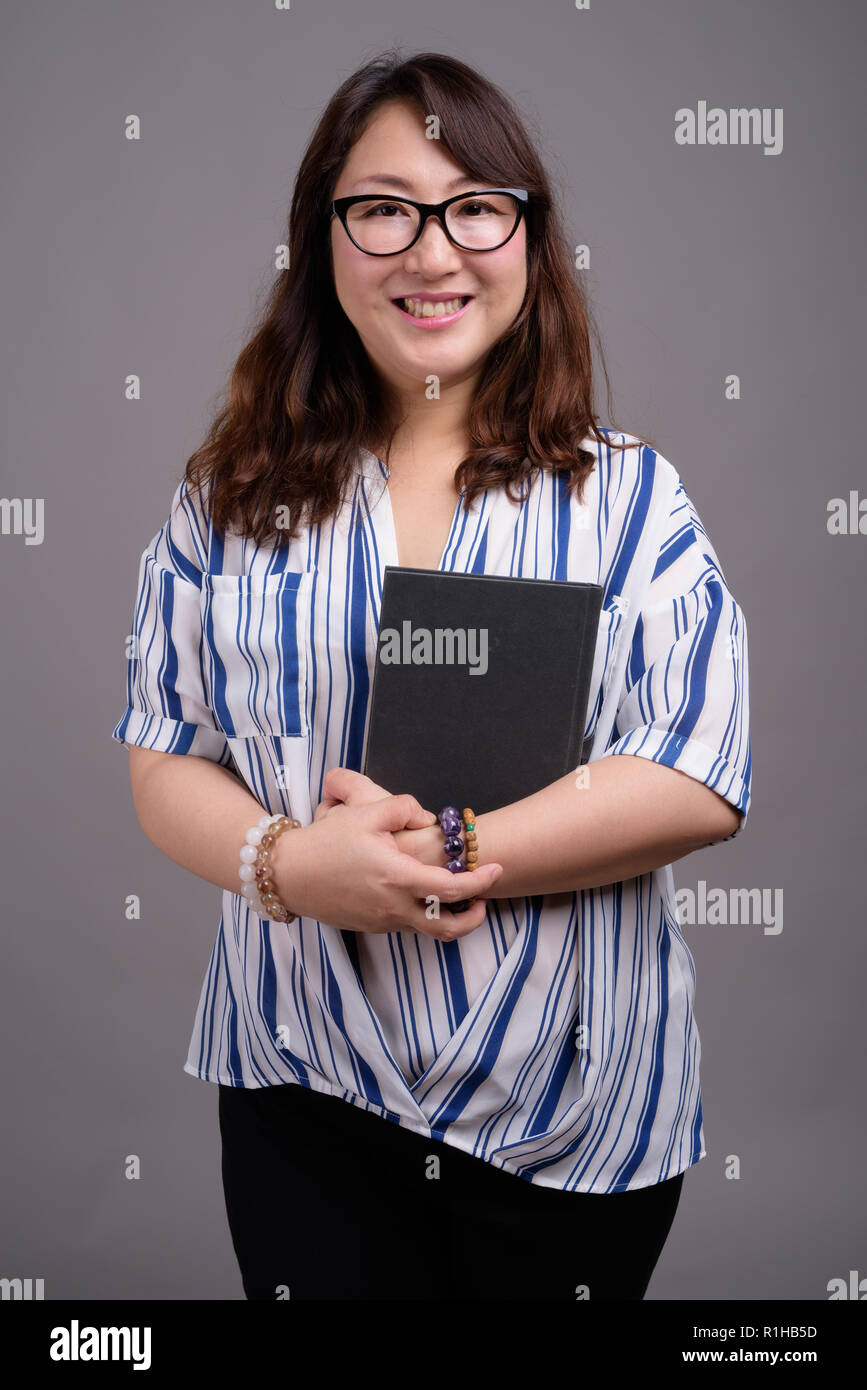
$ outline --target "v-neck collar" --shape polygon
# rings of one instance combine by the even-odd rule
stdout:
[[[382,507],[382,512],[387,549],[383,563],[400,568],[395,521],[388,481],[390,472],[379,458],[368,450],[361,448],[359,459],[360,470],[366,478],[382,483],[381,492],[371,504],[371,514],[378,507]],[[437,572],[450,572],[458,556],[460,541],[470,521],[477,516],[484,494],[476,498],[467,513],[464,508],[465,489],[461,488],[457,495],[450,528],[441,556],[435,568]]]

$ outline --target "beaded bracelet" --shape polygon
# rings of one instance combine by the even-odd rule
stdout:
[[[447,859],[446,868],[453,873],[472,871],[477,867],[478,853],[474,813],[471,808],[464,808],[462,818],[457,806],[449,805],[441,809],[437,818],[444,835],[444,848]],[[452,913],[465,911],[476,899],[472,898],[445,905]],[[463,828],[466,845],[466,859],[461,858],[465,845],[459,833]]]
[[[279,814],[263,816],[258,823],[246,832],[245,842],[240,851],[241,864],[238,873],[242,883],[242,894],[259,917],[288,923],[296,919],[297,914],[291,913],[278,897],[275,886],[270,877],[272,846],[277,837],[288,829],[301,828],[301,822]]]

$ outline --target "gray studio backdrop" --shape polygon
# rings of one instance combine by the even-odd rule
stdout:
[[[181,1070],[219,914],[219,891],[162,857],[140,831],[128,786],[128,754],[109,737],[125,706],[125,654],[140,552],[165,519],[172,493],[250,325],[256,293],[269,281],[298,161],[316,118],[339,81],[382,47],[450,52],[478,66],[515,97],[542,143],[574,244],[590,246],[589,282],[613,377],[616,426],[652,436],[683,478],[747,619],[751,662],[753,805],[744,835],[677,864],[677,887],[762,890],[763,911],[748,922],[684,927],[696,964],[707,1157],[687,1173],[679,1213],[647,1296],[658,1299],[827,1299],[829,1280],[867,1274],[863,1193],[864,741],[858,733],[865,668],[862,609],[867,535],[857,534],[864,447],[855,412],[864,401],[862,10],[851,3],[768,0],[594,0],[588,11],[570,1],[464,0],[267,4],[48,0],[36,7],[3,5],[1,110],[3,119],[3,496],[44,500],[44,535],[33,545],[14,527],[1,536],[4,704],[2,1277],[44,1278],[45,1298],[242,1298],[221,1193],[216,1089]],[[745,143],[678,143],[676,112],[763,111],[766,125]],[[852,501],[853,532],[828,530],[831,499]],[[141,376],[142,400],[125,400],[126,374]],[[141,895],[141,921],[125,919],[128,894]],[[127,115],[141,118],[141,140],[124,138]],[[140,1156],[141,1178],[125,1177],[126,1156]]]

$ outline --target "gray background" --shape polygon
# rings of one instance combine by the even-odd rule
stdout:
[[[865,669],[862,611],[867,537],[827,534],[827,501],[864,484],[863,445],[855,407],[864,400],[862,9],[853,3],[596,0],[587,14],[570,2],[293,3],[290,12],[224,0],[3,5],[2,495],[46,498],[45,543],[1,536],[4,766],[3,1221],[0,1276],[44,1277],[47,1298],[242,1298],[220,1190],[217,1089],[181,1071],[219,912],[219,891],[162,857],[137,826],[124,752],[109,736],[125,705],[125,652],[140,552],[165,519],[172,492],[251,324],[256,294],[270,279],[298,161],[317,117],[340,80],[383,47],[447,51],[479,67],[519,101],[562,197],[571,242],[591,245],[590,284],[615,389],[615,425],[652,436],[682,476],[749,622],[754,773],[751,820],[737,841],[695,854],[675,866],[676,884],[784,890],[784,931],[771,937],[757,925],[684,928],[696,965],[707,1157],[688,1172],[676,1221],[648,1292],[651,1299],[825,1299],[828,1279],[867,1269],[863,1203],[864,739],[858,734]],[[785,109],[783,153],[767,157],[759,146],[681,147],[674,143],[674,110],[698,104]],[[124,401],[126,373],[141,374],[143,400]],[[741,377],[742,400],[726,401],[722,382],[732,371]],[[126,894],[142,895],[142,921],[124,920]],[[125,1155],[141,1155],[142,1180],[124,1179]],[[127,113],[142,117],[142,140],[124,140]],[[725,1179],[726,1156],[740,1157],[740,1180]]]

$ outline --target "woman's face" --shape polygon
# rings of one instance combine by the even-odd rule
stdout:
[[[336,215],[331,222],[332,263],[337,297],[380,375],[398,392],[415,392],[434,374],[443,387],[477,376],[491,347],[502,337],[520,311],[526,289],[526,231],[523,217],[510,241],[498,249],[482,252],[464,251],[450,243],[438,219],[428,218],[420,238],[408,251],[381,257],[367,255],[352,243]],[[457,193],[485,186],[468,177],[437,140],[426,138],[424,121],[411,104],[389,100],[378,108],[348,156],[335,187],[334,198],[367,192],[438,203]],[[464,312],[451,322],[412,319],[392,302],[404,297],[442,296],[473,296]]]

